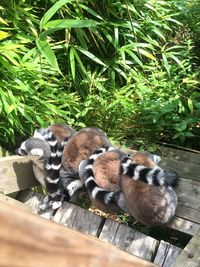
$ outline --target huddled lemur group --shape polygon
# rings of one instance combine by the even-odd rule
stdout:
[[[100,128],[85,128],[77,132],[67,125],[63,123],[50,125],[49,127],[35,130],[33,137],[29,138],[21,144],[20,148],[16,150],[16,154],[25,156],[29,156],[32,161],[35,177],[46,190],[47,195],[40,206],[41,210],[50,207],[57,209],[62,205],[63,201],[74,201],[82,192],[87,191],[94,206],[106,212],[118,212],[123,211],[129,214],[143,224],[148,225],[154,225],[167,223],[174,215],[177,205],[177,197],[174,190],[178,181],[178,175],[173,171],[161,169],[157,164],[161,157],[144,152],[138,152],[132,155],[128,155],[121,150],[112,146],[108,139],[107,135]]]

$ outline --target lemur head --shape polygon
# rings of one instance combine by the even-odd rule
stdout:
[[[137,152],[131,156],[132,161],[135,163],[142,165],[146,167],[152,168],[156,166],[157,164],[161,159],[161,157],[160,156],[151,154],[147,152]]]
[[[56,140],[57,144],[59,144],[63,141],[68,141],[69,137],[70,139],[72,135],[76,133],[76,131],[65,123],[55,123],[46,128],[44,128],[36,129],[33,136],[34,137],[47,141],[52,141],[52,139]]]
[[[43,140],[42,140],[38,138],[32,137],[26,140],[27,141],[22,142],[21,146],[15,151],[16,154],[22,156],[36,156],[41,159],[46,159],[50,158],[51,152],[51,150],[49,144]]]

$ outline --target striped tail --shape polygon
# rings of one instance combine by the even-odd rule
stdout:
[[[44,136],[46,140],[50,146],[51,150],[51,155],[45,167],[47,175],[46,176],[46,188],[48,193],[52,198],[56,198],[56,197],[61,195],[60,180],[60,172],[62,157],[64,148],[67,142],[65,138],[62,142],[58,143],[55,136],[49,131],[48,130]]]
[[[114,149],[112,147],[108,147],[106,148],[101,148],[95,151],[90,157],[87,161],[87,164],[85,168],[85,174],[84,172],[85,178],[85,186],[88,192],[91,196],[94,199],[104,204],[117,204],[117,201],[119,197],[120,191],[114,192],[107,191],[99,187],[96,182],[95,179],[93,171],[93,164],[96,158],[100,155],[108,151],[110,151]]]
[[[49,159],[45,166],[46,172],[47,174],[45,180],[46,188],[48,195],[49,195],[53,198],[59,198],[62,193],[61,194],[60,181],[60,176],[59,171],[60,171],[63,152],[64,148],[67,143],[68,139],[68,137],[64,138],[59,144],[56,138],[53,134],[49,128],[42,128],[35,131],[34,136],[35,137],[42,139],[48,143],[50,147],[51,151],[51,154]]]
[[[178,182],[178,177],[177,173],[171,170],[165,170],[157,166],[153,168],[148,168],[142,165],[132,162],[131,158],[127,156],[126,156],[121,159],[120,173],[122,175],[126,175],[135,180],[136,181],[141,181],[150,185],[161,186],[169,186],[176,187]]]

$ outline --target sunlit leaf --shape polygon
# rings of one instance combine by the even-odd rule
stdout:
[[[163,53],[162,52],[162,57],[164,66],[169,76],[170,76],[170,66],[167,59],[166,55]]]
[[[157,59],[152,55],[152,54],[145,50],[140,48],[138,48],[138,52],[143,55],[150,59],[155,60]]]
[[[98,22],[90,20],[68,19],[60,19],[62,20],[57,20],[49,21],[45,26],[46,31],[42,32],[40,35],[41,38],[45,38],[48,35],[56,31],[57,31],[68,28],[87,28],[92,27],[98,24]]]
[[[93,54],[90,52],[85,50],[80,47],[77,47],[77,51],[78,50],[92,60],[101,65],[106,67],[106,64]]]
[[[8,32],[2,31],[0,29],[0,40],[2,40],[6,38],[10,35]]]
[[[60,71],[56,57],[48,42],[46,40],[42,40],[38,38],[37,40],[36,38],[36,43],[38,48],[41,53],[48,61],[51,65],[53,67],[61,74],[61,71]]]
[[[194,108],[192,100],[189,98],[188,97],[188,101],[186,102],[188,102],[188,106],[191,113],[192,115],[194,111]]]
[[[42,18],[40,22],[40,30],[42,30],[45,24],[48,23],[48,22],[52,17],[61,7],[67,3],[70,3],[74,1],[72,0],[60,0],[56,2],[45,14]]]
[[[75,79],[75,64],[74,53],[74,49],[73,46],[70,50],[70,62],[72,77],[74,81]]]

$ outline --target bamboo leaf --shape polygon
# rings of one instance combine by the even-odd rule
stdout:
[[[45,26],[46,31],[45,31],[40,34],[40,38],[44,38],[48,35],[56,31],[57,31],[68,28],[88,28],[98,25],[96,24],[100,24],[98,22],[91,20],[87,20],[69,19],[62,19],[60,20],[55,20],[48,22]]]
[[[73,1],[74,0],[60,0],[56,2],[45,14],[42,18],[40,22],[40,30],[42,30],[46,23],[47,24],[48,22],[52,17],[61,7],[67,3],[69,3]]]
[[[188,106],[191,113],[192,115],[194,111],[194,108],[192,100],[189,98],[188,97],[188,101],[186,102],[188,102]]]
[[[140,59],[130,50],[129,51],[128,49],[124,51],[131,56],[137,64],[141,66],[143,69],[144,66]]]
[[[150,59],[155,60],[157,59],[152,55],[152,54],[145,50],[140,48],[138,48],[137,51],[141,54],[145,56]]]
[[[170,66],[167,59],[166,55],[163,53],[162,56],[164,66],[167,71],[167,72],[170,77]]]
[[[97,63],[106,67],[106,63],[105,65],[103,61],[102,61],[93,54],[90,52],[85,50],[80,47],[77,47],[78,50],[89,58],[96,62]]]
[[[79,4],[79,6],[83,9],[84,9],[89,13],[95,17],[101,20],[103,20],[103,18],[93,10],[90,8],[82,4]]]
[[[56,57],[53,51],[50,46],[46,40],[42,40],[38,38],[37,40],[36,38],[36,44],[39,50],[43,56],[47,59],[51,66],[55,68],[60,74],[62,74],[59,68]]]
[[[0,30],[0,40],[2,40],[8,37],[9,36],[11,35],[7,32],[3,31]]]
[[[9,25],[1,16],[0,19],[0,23],[3,24],[4,24],[8,26]]]
[[[72,76],[73,80],[75,80],[75,62],[74,53],[74,49],[73,46],[70,50],[70,64]]]
[[[74,55],[81,68],[81,69],[86,76],[87,72],[78,54],[74,48]]]

